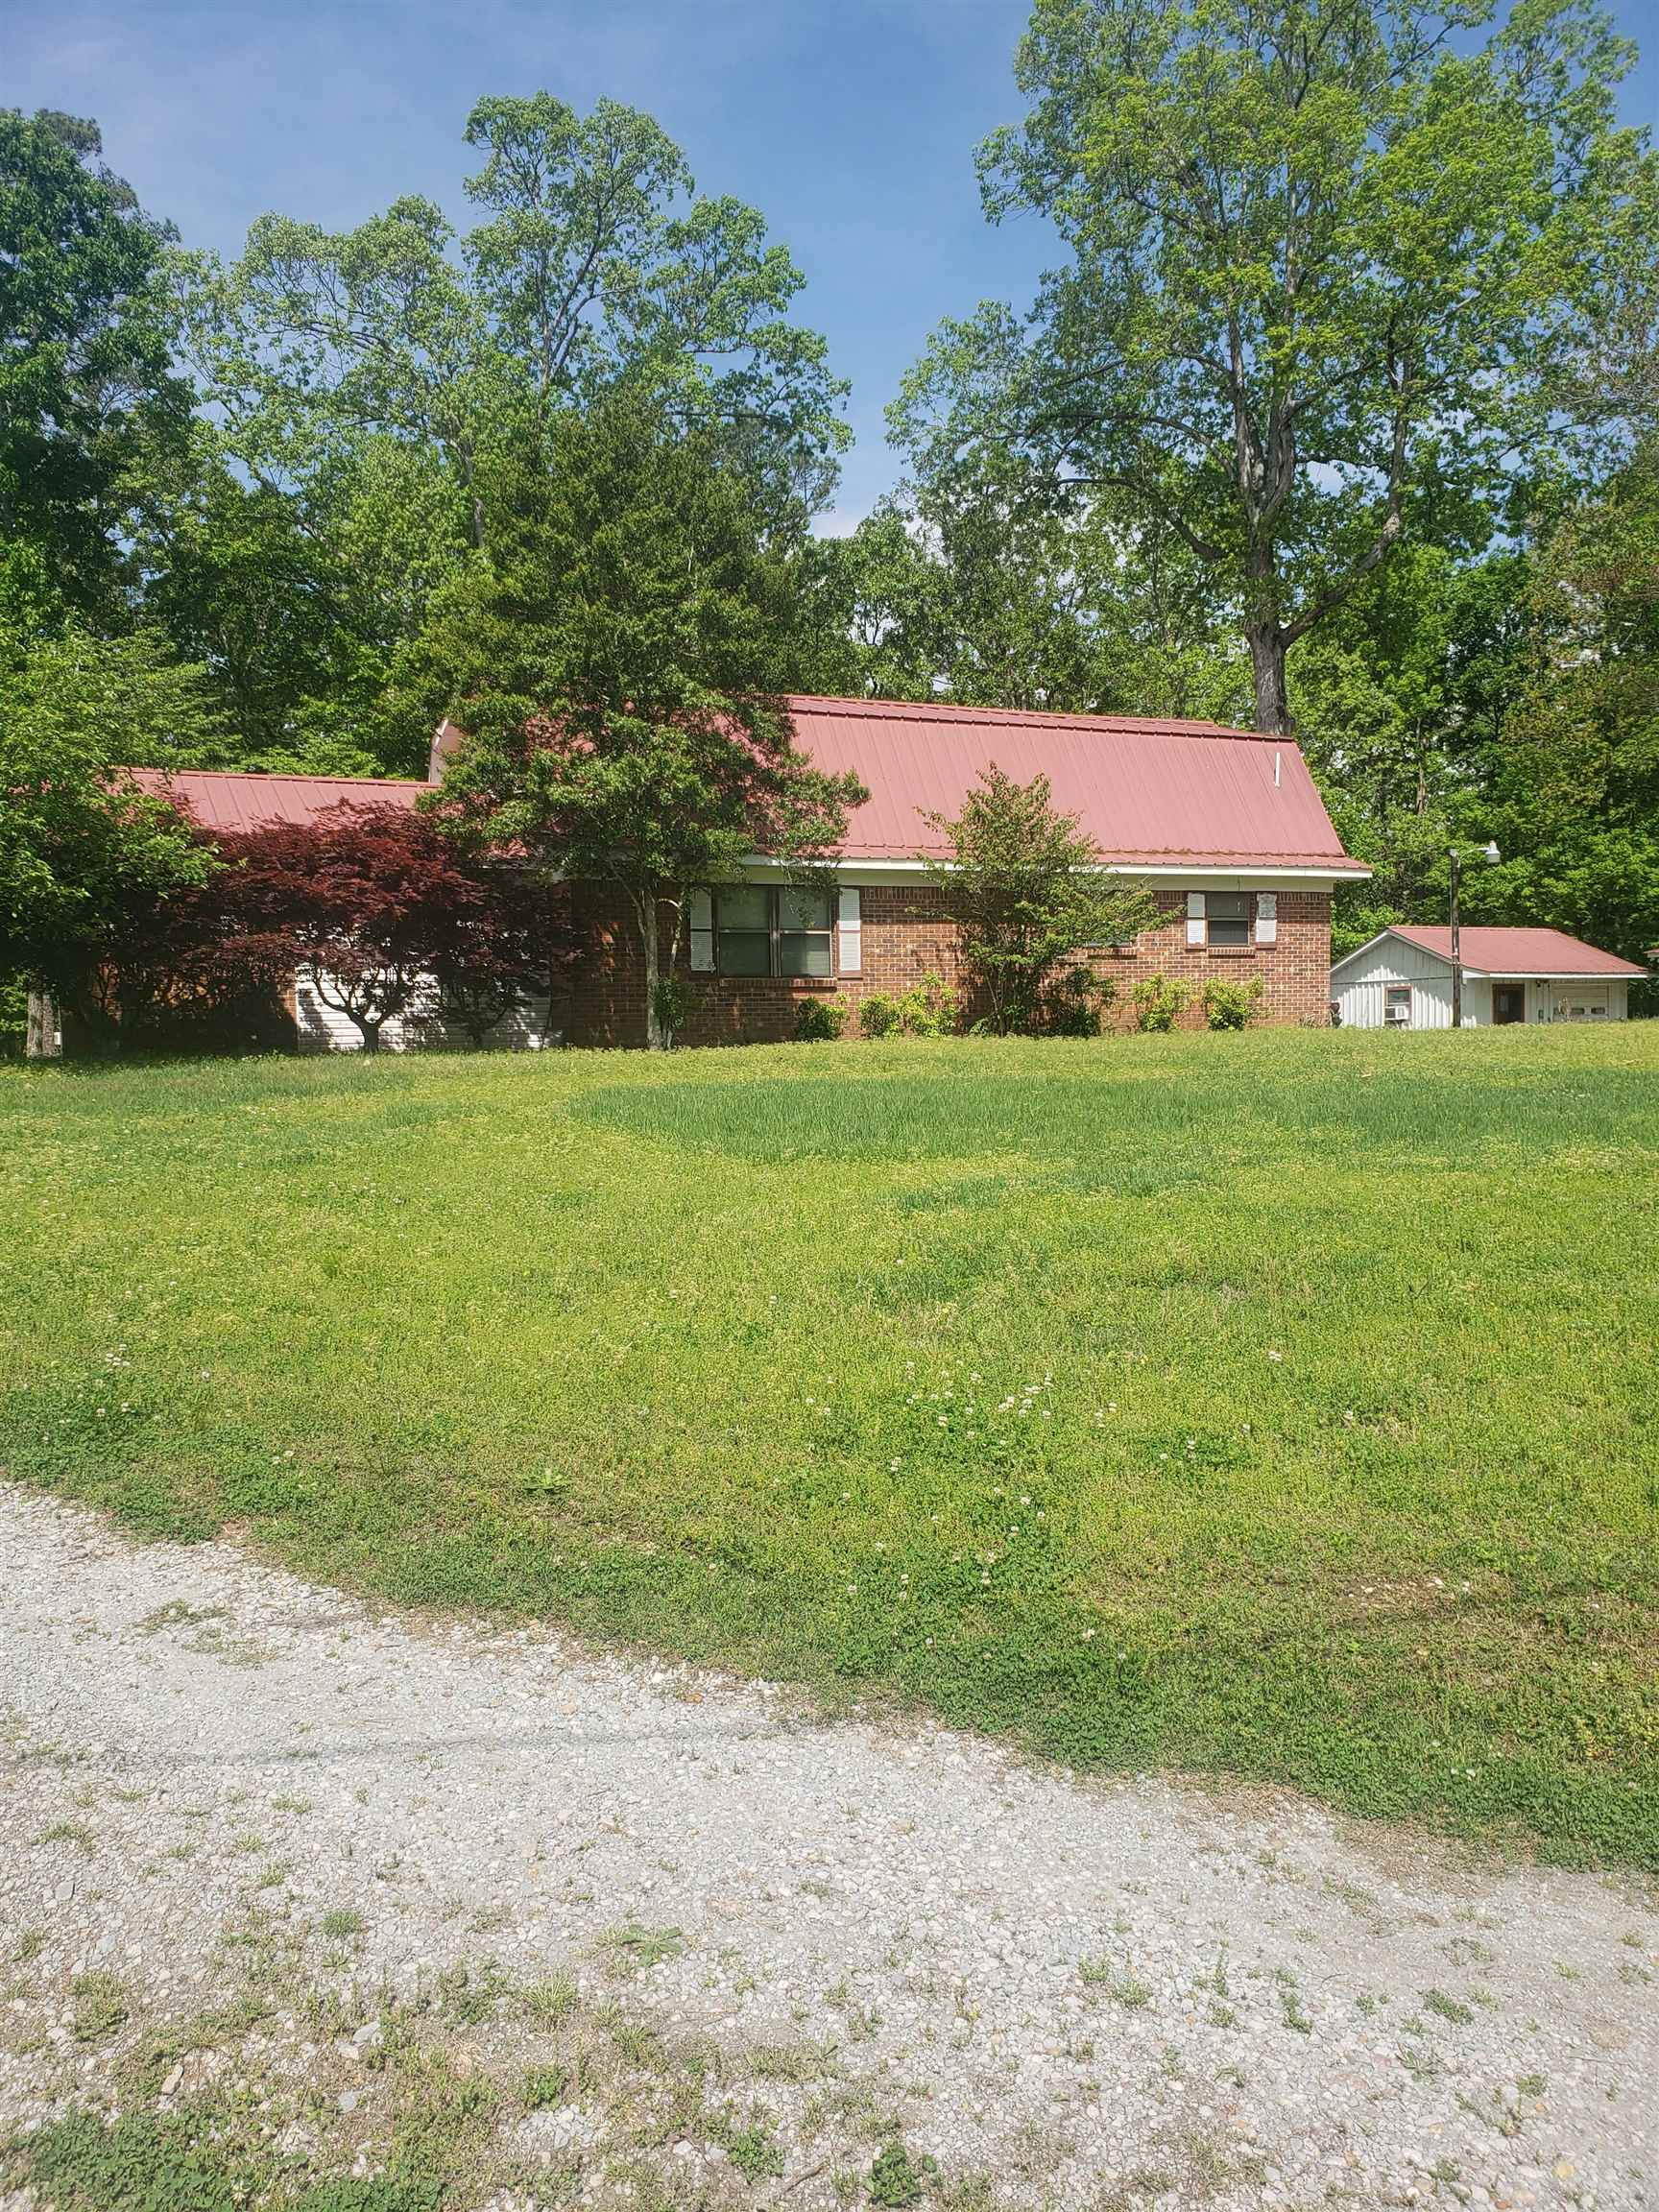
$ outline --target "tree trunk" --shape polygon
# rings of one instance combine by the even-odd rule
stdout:
[[[1286,645],[1277,618],[1248,625],[1247,636],[1251,655],[1255,703],[1255,729],[1261,733],[1288,738],[1290,731],[1286,670]]]
[[[31,987],[27,995],[25,1055],[29,1061],[46,1061],[61,1057],[59,1037],[59,1011],[55,1000],[44,988]]]
[[[646,1041],[647,1050],[668,1050],[671,1041],[661,1023],[659,1003],[661,971],[657,900],[654,893],[641,897],[637,904],[643,958]]]

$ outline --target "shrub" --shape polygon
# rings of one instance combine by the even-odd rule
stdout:
[[[932,812],[926,816],[950,854],[928,865],[928,878],[957,928],[962,961],[984,1011],[983,1027],[993,1033],[1031,1033],[1055,1027],[1049,1002],[1055,970],[1074,961],[1077,947],[1132,939],[1156,918],[1156,902],[1145,889],[1101,873],[1095,849],[1074,817],[1055,810],[1047,779],[1040,775],[1022,786],[993,764],[985,770],[955,819]],[[1069,1011],[1073,1022],[1083,1022],[1082,1003],[1073,992]],[[1064,1033],[1095,1034],[1098,1015],[1092,1022]]]
[[[1137,1028],[1142,1032],[1166,1032],[1172,1030],[1179,1016],[1190,1001],[1192,994],[1190,985],[1155,974],[1137,982],[1134,991]]]
[[[1044,993],[1042,1002],[1043,1025],[1049,1034],[1068,1037],[1095,1037],[1101,1032],[1103,1016],[1116,999],[1117,986],[1113,979],[1097,977],[1086,965],[1079,963],[1054,976]]]
[[[1263,992],[1262,979],[1257,974],[1246,983],[1214,978],[1206,984],[1202,996],[1202,1004],[1209,1028],[1214,1031],[1242,1030],[1257,1014]]]
[[[923,1037],[936,1037],[955,1033],[958,1018],[958,994],[938,974],[930,972],[898,997],[873,993],[863,1000],[859,1010],[859,1029],[866,1038],[882,1038],[894,1034]]]
[[[794,1039],[799,1042],[832,1041],[842,1037],[847,1022],[847,1007],[839,1000],[826,1000],[814,998],[802,1000],[798,1008],[794,1029]]]

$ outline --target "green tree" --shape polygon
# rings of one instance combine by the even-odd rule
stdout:
[[[218,733],[203,672],[172,662],[151,638],[140,636],[105,643],[72,628],[8,656],[5,712],[0,727],[0,974],[23,978],[36,998],[85,1008],[91,978],[110,949],[130,936],[133,908],[204,880],[211,863],[204,848],[165,799],[140,788],[125,771],[133,759],[188,758]]]
[[[980,151],[981,190],[992,219],[1033,210],[1053,223],[1068,252],[1025,324],[997,304],[941,328],[891,413],[926,481],[1023,469],[1037,482],[1109,487],[1179,536],[1236,610],[1251,657],[1257,728],[1287,730],[1286,660],[1411,533],[1431,493],[1442,514],[1461,502],[1473,531],[1523,439],[1536,451],[1551,428],[1551,400],[1604,294],[1652,250],[1650,157],[1641,137],[1613,127],[1612,93],[1630,53],[1581,0],[1522,0],[1479,51],[1462,36],[1491,16],[1488,0],[1383,8],[1367,0],[1304,0],[1265,10],[1244,0],[1038,0],[1016,69],[1030,107],[1023,128],[997,132]]]
[[[655,1048],[672,1041],[672,976],[691,889],[731,876],[745,854],[759,850],[808,864],[841,834],[846,807],[865,795],[854,778],[818,775],[794,749],[778,678],[791,625],[791,557],[767,541],[763,502],[707,430],[680,431],[661,405],[627,389],[554,422],[546,469],[532,462],[499,489],[497,528],[433,624],[427,647],[433,668],[446,670],[451,711],[471,736],[445,777],[442,810],[460,833],[524,850],[549,873],[615,894],[637,927],[646,985],[648,1042]]]
[[[1171,531],[1128,520],[1109,499],[1076,499],[1066,504],[961,476],[948,486],[902,487],[849,536],[814,545],[805,564],[808,638],[801,655],[810,688],[897,698],[942,698],[1012,709],[1235,717],[1242,709],[1240,661],[1200,566]]]
[[[925,818],[943,837],[947,855],[928,862],[927,875],[957,928],[962,960],[987,1006],[989,1026],[998,1034],[1033,1032],[1045,1025],[1045,1000],[1058,967],[1091,946],[1131,941],[1156,918],[1156,902],[1142,886],[1106,873],[1075,818],[1055,810],[1046,776],[1020,785],[994,764],[985,769],[955,818],[930,812]]]
[[[190,402],[188,388],[173,371],[164,271],[168,231],[139,209],[130,187],[102,164],[100,134],[92,122],[43,111],[31,118],[0,110],[0,621],[51,624],[68,613],[104,622],[119,619],[129,576],[124,544],[135,483],[154,456],[184,436]]]
[[[1659,439],[1649,439],[1603,492],[1579,498],[1561,516],[1534,552],[1527,580],[1526,655],[1495,740],[1482,751],[1477,783],[1462,811],[1467,830],[1495,838],[1505,857],[1503,866],[1482,872],[1470,911],[1480,918],[1552,924],[1635,959],[1659,943]]]
[[[330,441],[347,432],[417,441],[438,454],[465,499],[464,530],[474,547],[490,533],[484,488],[497,458],[537,444],[562,408],[623,375],[646,378],[682,423],[705,425],[781,513],[827,496],[846,433],[821,337],[788,321],[787,308],[804,280],[784,248],[767,243],[762,217],[737,200],[696,195],[683,154],[647,115],[605,100],[586,118],[544,92],[528,99],[485,98],[470,111],[466,138],[486,156],[466,189],[485,219],[462,237],[432,203],[409,197],[346,234],[272,214],[253,226],[241,262],[225,271],[206,256],[196,262],[189,321],[192,355],[204,389],[228,421],[237,458],[272,482],[302,478]]]

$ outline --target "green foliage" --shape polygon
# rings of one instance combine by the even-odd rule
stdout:
[[[139,210],[130,187],[102,164],[100,132],[90,121],[43,111],[31,118],[0,109],[0,625],[55,626],[65,618],[119,620],[130,566],[124,544],[141,471],[184,435],[190,393],[173,371],[164,268],[168,231]]]
[[[871,993],[862,999],[858,1008],[859,1029],[864,1037],[877,1040],[892,1036],[933,1038],[952,1034],[958,1024],[958,994],[935,973],[930,972],[903,992],[896,995]]]
[[[550,874],[612,888],[634,917],[643,956],[652,1044],[666,1042],[655,987],[682,942],[691,889],[731,877],[754,847],[809,862],[839,836],[847,806],[865,795],[854,778],[820,775],[793,749],[787,711],[776,689],[779,616],[789,588],[751,487],[705,434],[679,435],[661,399],[630,393],[559,421],[550,436],[552,473],[519,478],[524,516],[512,545],[476,565],[433,637],[434,658],[449,668],[448,694],[473,739],[450,763],[444,782],[444,817],[462,834],[521,848]],[[671,957],[661,959],[664,917]]]
[[[463,234],[427,200],[406,196],[348,232],[272,213],[252,226],[242,256],[228,267],[208,253],[173,253],[179,349],[203,406],[187,426],[182,384],[167,386],[177,434],[149,439],[125,523],[149,618],[209,671],[226,711],[223,760],[312,772],[421,773],[430,728],[450,701],[428,635],[485,546],[511,554],[526,487],[559,464],[547,444],[560,418],[622,386],[654,389],[678,430],[696,433],[745,484],[779,543],[800,537],[807,512],[830,497],[848,435],[823,339],[791,318],[804,276],[755,209],[731,197],[696,194],[683,155],[648,115],[603,99],[586,117],[547,94],[478,100],[465,132],[481,163],[466,187],[478,220]],[[12,562],[51,570],[31,540]],[[58,278],[43,252],[40,282]]]
[[[560,2106],[564,2102],[570,2085],[570,2077],[566,2068],[556,2064],[546,2064],[528,2069],[523,2076],[520,2085],[520,2101],[529,2112]]]
[[[893,2141],[884,2146],[873,2161],[868,2183],[868,2200],[871,2204],[886,2208],[902,2208],[921,2203],[924,2194],[923,2176],[902,2142]]]
[[[121,772],[129,761],[189,757],[216,727],[197,670],[177,666],[145,636],[104,643],[72,630],[12,652],[7,674],[7,709],[0,726],[0,974],[36,978],[73,1003],[84,995],[89,975],[126,928],[133,912],[207,878],[210,857],[169,804],[140,789]]]
[[[839,1039],[845,1031],[848,1010],[842,1001],[811,998],[803,999],[798,1007],[794,1028],[796,1042],[832,1041]]]
[[[1105,1015],[1117,999],[1116,980],[1098,977],[1088,966],[1078,963],[1051,976],[1045,989],[1041,1008],[1041,1028],[1052,1035],[1074,1038],[1098,1036]]]
[[[1420,525],[1428,493],[1467,503],[1501,494],[1520,443],[1539,457],[1558,423],[1551,373],[1641,255],[1623,235],[1655,237],[1643,142],[1613,127],[1613,88],[1630,54],[1580,0],[1544,0],[1519,11],[1478,50],[1450,35],[1482,19],[1483,9],[1298,4],[1263,11],[1241,0],[1037,0],[1016,67],[1028,113],[980,149],[981,192],[991,220],[1035,212],[1058,228],[1068,259],[1046,277],[1028,325],[994,302],[939,331],[889,415],[926,483],[1112,486],[1150,526],[1172,528],[1208,569],[1251,648],[1258,728],[1286,729],[1286,654]]]
[[[227,1520],[311,1581],[347,1579],[397,1604],[492,1613],[849,1695],[905,1702],[1086,1768],[1222,1770],[1299,1786],[1345,1807],[1659,1866],[1659,1762],[1650,1697],[1659,1584],[1653,1535],[1648,1284],[1659,1024],[1419,1034],[1267,1029],[1075,1043],[994,1039],[646,1055],[249,1061],[0,1073],[0,1457],[12,1479],[107,1506],[136,1529],[201,1536]],[[326,1405],[293,1349],[296,1310],[331,1360]],[[410,1134],[468,1124],[489,1142],[428,1145],[409,1174]],[[1538,1331],[1539,1299],[1572,1307],[1575,1331]],[[396,1191],[397,1206],[341,1207],[344,1188]],[[130,1368],[111,1375],[109,1313],[121,1321]]]
[[[1262,978],[1255,974],[1246,983],[1212,977],[1204,986],[1200,1000],[1208,1027],[1213,1031],[1242,1030],[1260,1013],[1263,991]]]
[[[1166,1033],[1173,1030],[1180,1015],[1191,1001],[1192,988],[1184,982],[1167,978],[1160,973],[1137,981],[1133,995],[1136,1011],[1136,1028],[1142,1033]]]
[[[928,863],[928,876],[958,933],[963,968],[987,1009],[986,1025],[997,1034],[1031,1033],[1043,1024],[1048,981],[1060,962],[1085,946],[1133,940],[1156,914],[1155,902],[1145,890],[1105,873],[1075,817],[1056,812],[1046,776],[1020,785],[992,763],[967,796],[958,818],[929,812],[924,817],[945,844],[946,856]]]
[[[286,2184],[276,2159],[239,2156],[215,2140],[213,2128],[187,2113],[158,2119],[148,2113],[126,2113],[110,2124],[81,2108],[52,2120],[26,2140],[21,2152],[23,2169],[40,2200],[60,2212],[236,2212],[252,2203],[281,2203],[284,2212],[439,2212],[448,2190],[440,2177],[400,2170],[366,2179],[337,2177],[298,2189]]]

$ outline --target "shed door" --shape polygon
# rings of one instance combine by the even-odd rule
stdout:
[[[1525,1022],[1525,984],[1495,982],[1493,986],[1493,1025]]]

